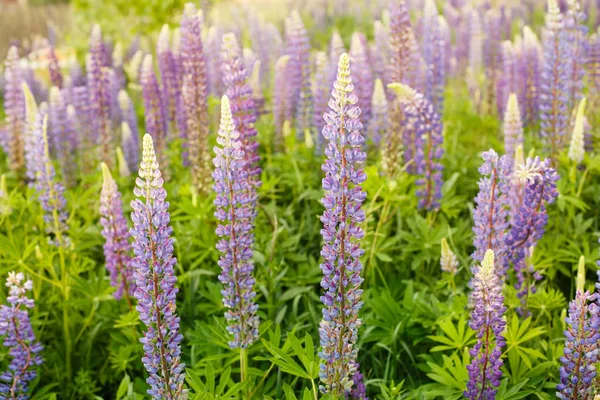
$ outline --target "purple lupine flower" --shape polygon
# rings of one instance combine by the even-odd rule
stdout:
[[[110,83],[103,67],[106,60],[106,50],[99,25],[95,25],[92,30],[90,41],[89,53],[86,59],[87,79],[90,113],[91,118],[90,122],[92,129],[92,141],[101,143],[100,158],[110,166],[112,165],[112,136],[110,126],[110,100],[108,92]]]
[[[516,93],[519,89],[517,79],[517,72],[518,74],[516,59],[515,49],[510,41],[504,41],[501,45],[501,49],[502,69],[497,81],[496,95],[497,99],[498,115],[505,117],[505,109],[508,104],[509,97],[512,93]]]
[[[218,95],[224,91],[221,64],[222,66],[221,48],[223,33],[219,27],[215,26],[210,26],[206,39],[206,53],[211,55],[206,61],[207,72],[209,88],[210,93],[214,95]]]
[[[325,210],[321,218],[323,225],[321,232],[324,242],[321,254],[324,260],[320,267],[324,274],[321,285],[324,290],[321,300],[324,305],[322,312],[323,316],[319,329],[321,348],[319,355],[322,361],[320,368],[321,392],[342,398],[353,385],[351,378],[356,372],[358,328],[363,324],[358,317],[358,313],[363,304],[361,300],[362,291],[359,287],[363,280],[361,276],[362,265],[359,259],[364,253],[357,242],[365,236],[360,224],[364,221],[365,214],[361,206],[367,196],[360,185],[366,180],[366,175],[360,166],[366,160],[366,154],[362,150],[364,139],[361,134],[362,126],[358,118],[360,111],[356,106],[357,98],[352,91],[353,87],[349,68],[350,60],[348,55],[344,53],[340,58],[338,66],[338,76],[333,89],[330,104],[331,109],[324,117],[327,123],[322,132],[328,143],[325,152],[326,158],[322,168],[325,173],[322,183],[325,192],[322,200]]]
[[[500,157],[493,149],[482,154],[484,162],[479,169],[479,173],[483,176],[478,183],[479,192],[475,200],[476,206],[473,217],[474,221],[473,231],[475,235],[474,241],[475,251],[472,255],[473,260],[482,261],[487,250],[493,250],[496,260],[496,272],[502,279],[506,274],[508,263],[508,250],[506,244],[507,231],[509,227],[507,218],[508,212],[510,187],[510,174],[512,169],[511,160],[507,155]],[[477,267],[473,267],[473,272],[475,275]]]
[[[585,43],[588,31],[588,27],[585,24],[586,14],[582,11],[580,2],[577,0],[568,0],[568,11],[565,20],[565,27],[567,34],[571,54],[567,60],[570,64],[569,69],[571,75],[569,78],[570,89],[569,87],[569,109],[575,108],[583,96],[583,80],[585,72],[583,64],[585,60]]]
[[[323,116],[326,111],[329,98],[330,88],[327,84],[329,80],[328,75],[329,69],[328,58],[325,52],[317,52],[315,55],[315,77],[313,83],[314,113],[314,124],[319,132],[321,131],[325,124]],[[317,142],[321,143],[322,141],[319,136]]]
[[[282,133],[282,129],[285,122],[288,107],[288,102],[290,98],[287,93],[291,88],[287,79],[287,70],[290,58],[290,55],[284,55],[278,59],[275,65],[275,69],[273,91],[273,113],[276,137],[276,141],[281,142],[276,144],[282,144],[283,140],[281,137]]]
[[[181,86],[178,86],[177,73],[175,62],[170,47],[170,36],[169,27],[166,23],[162,28],[157,41],[157,55],[158,67],[161,79],[161,91],[162,103],[168,112],[168,119],[173,126],[176,126],[178,100],[180,97]]]
[[[7,149],[10,166],[14,171],[20,171],[24,166],[24,136],[25,114],[25,102],[22,87],[22,79],[19,63],[19,56],[17,46],[12,46],[9,50],[5,64],[4,75],[5,80],[4,95],[4,109],[7,133],[6,142],[2,145]]]
[[[503,108],[507,101],[507,97],[503,99],[499,100],[497,94],[497,89],[499,77],[499,71],[501,70],[502,50],[501,15],[498,9],[489,9],[483,16],[483,31],[486,33],[483,36],[483,57],[485,69],[485,102],[488,112],[492,112],[495,108],[499,109]],[[478,13],[478,11],[473,10],[472,13]],[[504,104],[500,104],[503,100]]]
[[[361,35],[356,32],[352,36],[351,42],[350,55],[353,61],[353,78],[354,92],[358,99],[357,107],[359,107],[361,111],[362,120],[367,124],[371,117],[371,102],[372,98],[374,81],[366,50],[361,39]]]
[[[115,75],[115,86],[119,87],[119,89],[124,87],[127,83],[125,76],[124,65],[124,61],[123,46],[120,41],[115,44],[112,55],[112,69]]]
[[[47,103],[41,103],[45,106],[39,109],[33,95],[25,82],[22,82],[22,91],[24,99],[25,109],[25,122],[23,143],[26,174],[27,179],[31,183],[35,181],[37,163],[38,165],[36,145],[37,145],[36,137],[38,126],[43,120],[43,116],[39,116],[40,112],[47,114]]]
[[[426,0],[425,5],[423,21],[425,31],[423,37],[423,57],[427,67],[425,95],[428,102],[432,104],[438,115],[442,115],[443,109],[446,67],[446,44],[436,6],[434,0]]]
[[[522,80],[522,86],[524,87],[523,112],[525,124],[529,126],[534,124],[538,121],[539,107],[540,74],[541,46],[537,37],[533,31],[527,25],[523,29],[523,37],[522,58],[519,73]]]
[[[504,146],[506,155],[513,161],[514,158],[516,147],[523,144],[523,129],[517,96],[515,93],[511,93],[508,99],[508,103],[506,107],[506,111],[504,114],[503,130],[504,138]]]
[[[390,55],[390,35],[388,27],[378,20],[374,21],[374,36],[375,46],[372,50],[376,53],[376,58],[373,67],[375,77],[381,79],[384,84],[388,83],[387,78],[387,70],[386,72],[387,65]]]
[[[589,36],[586,46],[586,59],[585,64],[587,79],[590,88],[590,92],[600,93],[600,35],[595,33]]]
[[[229,343],[231,348],[247,348],[258,339],[259,318],[256,314],[258,307],[254,301],[255,293],[253,287],[255,282],[252,273],[254,268],[252,258],[252,250],[254,238],[252,222],[254,213],[253,199],[249,195],[252,190],[245,164],[247,163],[240,134],[237,130],[232,115],[229,99],[223,95],[221,106],[221,121],[215,151],[213,178],[214,182],[213,189],[217,195],[214,202],[216,208],[215,216],[219,222],[216,231],[220,239],[216,248],[222,253],[218,263],[221,268],[219,279],[224,286],[222,291],[223,303],[227,309],[225,316],[228,323],[228,331],[234,338]]]
[[[345,397],[346,400],[369,400],[367,396],[366,389],[364,382],[364,377],[360,370],[360,363],[355,363],[356,368],[356,372],[354,374],[352,378],[353,384],[353,388],[349,391],[346,392]]]
[[[63,89],[63,76],[61,72],[60,65],[57,57],[55,51],[54,47],[50,46],[48,50],[48,67],[49,71],[50,79],[52,86],[58,87],[59,89]]]
[[[121,110],[122,121],[121,126],[121,146],[128,164],[130,171],[136,170],[139,163],[139,154],[140,150],[139,141],[139,133],[137,119],[137,115],[133,103],[125,90],[121,90],[118,96],[119,106]],[[127,124],[127,128],[123,129],[123,124]]]
[[[560,382],[556,387],[557,391],[556,395],[560,400],[594,398],[595,388],[595,379],[597,375],[596,366],[598,359],[598,342],[600,338],[600,320],[599,315],[600,309],[597,303],[599,293],[592,293],[584,291],[585,279],[585,258],[581,256],[577,278],[577,289],[575,298],[569,303],[569,314],[565,321],[567,326],[564,332],[565,337],[564,354],[560,359],[561,365],[559,369],[560,377]]]
[[[42,208],[45,212],[44,217],[49,243],[61,247],[67,246],[68,240],[66,233],[68,229],[67,223],[68,215],[66,211],[66,201],[64,197],[64,193],[65,189],[62,183],[58,181],[55,175],[55,171],[50,158],[47,134],[47,125],[48,115],[40,110],[36,118],[35,127],[32,133],[32,153],[33,167],[35,172],[34,185]]]
[[[556,186],[559,176],[548,160],[541,161],[538,157],[527,159],[525,164],[518,166],[514,174],[514,178],[519,180],[523,186],[522,197],[518,203],[518,211],[512,214],[510,231],[505,240],[517,277],[516,289],[519,290],[518,297],[522,298],[530,292],[530,284],[525,281],[525,273],[528,272],[526,262],[527,250],[537,244],[544,234],[548,219],[546,205],[554,202],[558,196]]]
[[[89,173],[96,168],[95,158],[89,156],[96,148],[93,136],[93,121],[92,108],[89,101],[90,99],[88,87],[84,85],[71,88],[71,104],[74,108],[76,112],[77,127],[76,132],[78,132],[78,145],[83,154],[89,155],[82,158],[82,168],[85,173]]]
[[[68,78],[70,81],[69,87],[73,88],[86,85],[86,76],[83,72],[81,66],[75,57],[74,59],[70,60],[69,69],[69,73]]]
[[[244,154],[244,165],[249,183],[248,189],[251,202],[256,206],[256,189],[260,184],[260,178],[261,170],[258,164],[260,157],[258,153],[258,143],[256,139],[257,132],[254,126],[257,116],[251,89],[248,83],[248,74],[242,62],[239,45],[235,36],[230,33],[223,36],[222,55],[223,62],[222,69],[223,80],[233,116],[234,123],[237,130]]]
[[[540,88],[540,104],[541,134],[545,141],[551,155],[555,156],[563,147],[568,136],[567,129],[570,114],[569,105],[569,92],[571,88],[569,81],[571,75],[569,58],[571,57],[567,34],[564,28],[563,18],[555,0],[548,0],[548,11],[546,17],[546,28],[543,34],[543,63],[541,71]]]
[[[329,55],[328,72],[328,79],[327,86],[328,90],[327,99],[329,98],[330,91],[337,77],[338,67],[338,62],[341,55],[346,52],[343,41],[337,29],[334,29],[330,41],[329,46],[329,50],[328,57]]]
[[[125,295],[129,308],[132,309],[131,297],[135,291],[135,283],[133,277],[132,254],[132,247],[129,241],[130,236],[126,220],[123,213],[121,195],[115,182],[106,164],[102,162],[103,182],[100,198],[100,223],[103,228],[101,233],[105,240],[103,247],[105,258],[106,267],[110,275],[111,285],[116,288],[114,295],[115,299],[119,300]]]
[[[133,228],[129,231],[134,240],[133,244],[134,256],[133,264],[136,289],[134,295],[138,302],[136,309],[140,314],[140,319],[148,328],[140,340],[144,349],[143,363],[149,374],[146,382],[151,386],[146,392],[155,400],[167,399],[172,400],[181,398],[184,393],[185,365],[181,361],[181,351],[180,346],[183,336],[179,331],[179,318],[176,313],[176,296],[178,289],[175,285],[177,279],[173,270],[177,260],[173,256],[172,228],[170,224],[169,204],[153,146],[152,137],[145,133],[143,140],[143,153],[134,194],[139,198],[131,201]]]
[[[298,12],[294,10],[286,20],[286,47],[290,58],[287,69],[291,86],[289,104],[292,108],[292,113],[295,109],[296,125],[296,135],[299,139],[303,139],[307,133],[314,137],[313,105],[310,78],[310,41],[306,30]],[[292,119],[290,114],[287,119]]]
[[[27,292],[33,289],[33,284],[31,280],[25,280],[23,273],[14,272],[9,272],[6,285],[9,289],[7,300],[10,305],[0,305],[0,335],[4,336],[3,345],[9,348],[9,355],[11,359],[7,370],[0,374],[0,397],[7,399],[29,399],[28,383],[37,377],[35,367],[41,365],[43,360],[40,354],[44,347],[38,342],[31,325],[27,309],[34,307],[34,300],[27,297]]]
[[[484,38],[481,17],[477,10],[470,10],[468,17],[468,29],[465,30],[466,38],[468,41],[468,66],[466,72],[466,78],[470,96],[475,105],[477,110],[480,111],[482,107],[482,91],[480,79],[481,71],[483,67],[483,56]],[[495,77],[491,77],[492,79],[487,79],[488,88],[485,93],[490,93],[488,100],[488,108],[492,109],[490,104],[493,103],[493,99],[490,88],[494,88]],[[493,71],[489,68],[486,68],[488,75]]]
[[[208,121],[208,106],[207,102],[208,92],[207,74],[201,34],[202,21],[193,3],[187,3],[185,7],[181,22],[181,59],[183,71],[182,98],[186,116],[187,151],[186,156],[190,166],[192,178],[192,182],[196,189],[203,193],[207,193],[210,189],[210,175],[209,171],[210,165],[210,155],[208,143],[209,126]]]
[[[402,105],[405,121],[415,132],[415,142],[416,152],[414,157],[416,172],[419,176],[416,182],[418,187],[417,194],[419,198],[419,208],[429,210],[439,209],[439,201],[441,197],[441,190],[443,182],[441,158],[443,154],[443,144],[442,123],[432,104],[425,99],[424,95],[405,85],[397,83],[388,85],[397,95],[397,101]]]
[[[50,136],[50,146],[59,162],[65,181],[72,183],[74,179],[75,169],[75,156],[77,148],[77,133],[76,128],[71,122],[67,113],[67,105],[64,99],[63,93],[57,86],[50,89],[48,113],[48,120]]]
[[[256,111],[257,117],[265,113],[265,100],[262,88],[261,81],[261,66],[262,64],[260,60],[257,60],[254,64],[251,72],[248,78],[248,85],[250,86],[252,93],[252,97]]]
[[[167,143],[167,135],[168,113],[163,100],[154,70],[152,55],[148,54],[144,59],[141,71],[140,79],[142,86],[142,93],[145,111],[145,129],[147,133],[151,135],[158,151],[158,157],[163,169],[168,168],[168,159],[166,155]]]
[[[477,342],[470,350],[472,361],[467,367],[469,378],[466,391],[464,393],[465,397],[472,400],[482,399],[495,400],[502,373],[500,369],[503,364],[501,359],[502,349],[506,343],[502,333],[505,328],[506,323],[502,316],[506,310],[502,293],[502,286],[500,278],[495,270],[493,250],[488,249],[485,253],[481,266],[475,273],[472,281],[473,287],[472,300],[474,307],[470,318],[469,325],[476,333]]]

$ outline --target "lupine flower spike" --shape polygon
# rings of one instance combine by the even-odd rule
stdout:
[[[386,136],[389,127],[388,110],[388,103],[383,83],[381,79],[376,79],[375,81],[372,99],[371,101],[372,117],[368,127],[370,135],[370,138],[375,146],[379,147],[382,138]]]
[[[571,87],[569,80],[571,76],[569,71],[571,52],[568,42],[562,15],[556,0],[548,0],[548,12],[546,16],[546,27],[543,38],[543,46],[544,60],[541,75],[540,113],[541,123],[541,133],[552,156],[556,155],[562,148],[565,143],[569,114],[569,91]]]
[[[367,176],[359,166],[366,160],[366,155],[362,148],[365,139],[361,136],[362,125],[359,120],[360,110],[355,106],[357,99],[352,91],[353,87],[349,69],[350,61],[349,56],[344,53],[339,60],[337,77],[329,104],[331,109],[324,117],[327,123],[322,132],[327,142],[325,150],[326,160],[322,167],[325,174],[322,183],[325,194],[322,200],[325,210],[321,218],[323,225],[321,232],[324,242],[321,254],[324,260],[320,267],[324,274],[321,285],[324,290],[321,300],[324,304],[323,315],[319,330],[321,347],[320,357],[322,361],[320,375],[322,384],[320,390],[333,396],[342,397],[353,385],[352,378],[356,372],[356,366],[358,330],[362,323],[357,314],[362,306],[360,286],[363,280],[361,276],[362,266],[360,258],[364,253],[357,242],[365,236],[360,224],[365,220],[365,214],[361,206],[367,196],[361,186]]]
[[[506,324],[503,315],[506,310],[502,293],[501,282],[495,270],[494,259],[494,252],[490,249],[485,252],[481,266],[476,272],[472,281],[473,287],[472,299],[474,308],[468,325],[476,332],[477,343],[469,350],[473,361],[467,367],[469,378],[466,391],[464,393],[465,397],[471,400],[483,399],[490,400],[495,400],[502,373],[500,369],[503,364],[501,359],[502,349],[505,345],[505,340],[502,334]]]
[[[5,85],[3,97],[4,97],[4,110],[6,117],[7,136],[6,143],[1,143],[7,150],[11,169],[15,171],[21,170],[24,165],[24,136],[25,114],[25,102],[22,90],[22,78],[19,63],[19,54],[16,46],[12,46],[9,50],[5,65],[4,73]]]
[[[9,305],[1,305],[0,310],[0,335],[4,336],[3,345],[9,348],[10,363],[8,369],[0,374],[0,398],[7,399],[29,399],[28,383],[37,376],[35,367],[41,365],[43,361],[39,353],[44,349],[37,340],[31,325],[27,309],[34,307],[34,300],[27,297],[27,292],[32,290],[33,285],[31,280],[25,280],[23,273],[9,272],[6,285],[9,289],[9,295],[7,299]]]
[[[441,244],[441,255],[440,264],[442,272],[448,272],[455,275],[458,269],[459,263],[456,256],[450,248],[446,239],[442,237]]]
[[[521,116],[516,93],[510,94],[504,115],[504,121],[503,125],[504,139],[505,153],[511,160],[514,159],[514,155],[516,147],[523,144],[523,128],[521,120]]]
[[[121,195],[115,182],[106,164],[102,162],[103,182],[100,198],[100,223],[103,228],[101,233],[105,239],[103,247],[104,251],[106,267],[109,272],[112,287],[116,288],[114,295],[115,299],[120,299],[125,295],[129,307],[132,309],[131,297],[134,293],[135,289],[135,283],[133,279],[132,254],[132,248],[129,242],[130,235],[123,212],[122,206]]]
[[[508,227],[508,212],[510,187],[510,174],[512,169],[511,160],[505,155],[500,158],[494,150],[490,149],[482,155],[484,162],[478,170],[482,176],[479,182],[479,193],[475,199],[476,207],[474,213],[474,225],[473,230],[475,234],[474,245],[476,250],[472,255],[473,260],[482,261],[487,250],[492,249],[496,260],[494,270],[501,277],[505,276],[508,265],[507,249],[505,241]],[[477,267],[473,266],[473,274],[477,274]]]
[[[584,143],[584,133],[585,115],[584,115],[586,103],[586,98],[584,97],[580,102],[576,114],[573,132],[568,153],[568,157],[573,161],[578,164],[583,160],[585,152]]]
[[[560,370],[560,383],[556,386],[557,392],[557,398],[567,400],[592,398],[595,392],[594,383],[597,373],[595,364],[598,360],[598,342],[600,338],[599,327],[600,323],[599,308],[597,302],[598,292],[591,293],[584,290],[585,278],[585,258],[581,256],[579,266],[576,295],[569,305],[569,315],[565,320],[567,327],[564,333],[566,338],[563,357],[559,358],[561,362]]]
[[[181,353],[180,344],[183,338],[179,330],[179,318],[176,313],[176,297],[178,290],[175,285],[177,279],[174,272],[176,260],[173,256],[173,248],[172,229],[169,225],[170,217],[168,210],[169,204],[166,200],[166,193],[157,161],[151,136],[147,133],[143,139],[143,153],[134,193],[138,198],[131,202],[132,212],[131,216],[134,226],[129,232],[134,239],[133,248],[135,257],[133,263],[136,284],[135,297],[138,301],[137,310],[140,315],[140,319],[148,328],[140,340],[144,349],[143,363],[149,374],[147,382],[150,386],[147,392],[154,400],[176,400],[184,397],[185,364],[181,363]]]
[[[259,320],[256,312],[258,307],[254,302],[255,293],[253,289],[254,281],[252,274],[253,269],[252,252],[253,241],[252,210],[252,200],[249,194],[248,170],[245,166],[246,160],[239,133],[234,124],[228,97],[223,96],[221,106],[221,121],[215,151],[213,178],[215,182],[213,188],[217,195],[215,201],[215,216],[219,221],[216,232],[220,239],[216,247],[222,254],[219,261],[221,272],[219,279],[224,285],[222,292],[224,305],[228,308],[225,315],[228,325],[227,331],[234,337],[228,344],[233,348],[246,348],[258,339],[258,330]]]
[[[397,99],[403,107],[405,121],[415,131],[415,152],[414,157],[416,172],[419,176],[416,182],[418,187],[417,194],[419,198],[419,208],[430,210],[438,209],[441,196],[443,166],[440,161],[443,154],[443,145],[442,124],[439,116],[433,106],[425,99],[424,95],[403,84],[393,83],[387,86],[397,94]]]

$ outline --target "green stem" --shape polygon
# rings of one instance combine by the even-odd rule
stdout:
[[[240,351],[240,379],[242,383],[247,382],[248,364],[247,348],[241,348]],[[249,400],[250,399],[249,388],[245,388],[244,390],[245,394],[245,398]]]
[[[314,379],[311,379],[313,395],[314,400],[318,400],[318,390],[316,385]]]

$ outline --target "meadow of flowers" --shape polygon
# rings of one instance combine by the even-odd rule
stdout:
[[[309,0],[295,3],[278,0],[193,2],[163,9],[159,29],[139,28],[120,36],[113,27],[126,21],[82,11],[73,31],[50,28],[47,35],[10,41],[0,82],[0,275],[6,287],[0,291],[0,399],[482,399],[600,399],[600,281],[597,272],[600,224],[600,2],[594,0],[503,1],[485,0]]]

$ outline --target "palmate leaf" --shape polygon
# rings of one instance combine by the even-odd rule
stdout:
[[[231,377],[231,370],[229,367],[217,374],[210,363],[206,365],[204,373],[204,382],[200,375],[191,369],[186,369],[186,381],[191,389],[196,394],[189,397],[195,400],[214,400],[237,399],[240,392],[247,386],[247,382],[239,382],[235,383]]]
[[[443,345],[434,346],[431,350],[432,352],[450,350],[459,351],[472,343],[475,333],[472,329],[467,329],[468,325],[467,324],[466,317],[463,315],[457,323],[456,328],[451,319],[443,320],[437,323],[446,336],[436,336],[438,335],[427,336],[430,339]]]
[[[449,357],[443,354],[443,365],[439,365],[433,362],[427,362],[428,367],[432,370],[426,375],[440,385],[431,385],[427,392],[433,396],[443,396],[444,399],[458,399],[462,397],[469,377],[466,367],[470,362],[470,354],[466,348],[462,354],[462,358],[456,353]]]

